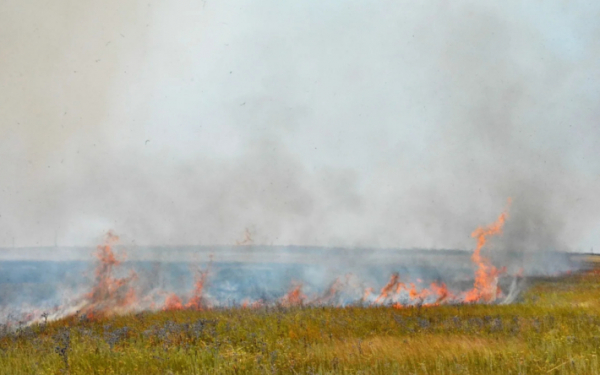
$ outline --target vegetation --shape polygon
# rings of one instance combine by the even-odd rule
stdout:
[[[354,374],[594,374],[599,373],[600,323],[600,271],[593,270],[563,277],[533,280],[519,303],[508,305],[465,305],[403,308],[383,307],[270,307],[201,311],[188,310],[151,312],[93,320],[77,317],[25,327],[4,327],[0,333],[0,374],[243,374],[247,373]]]

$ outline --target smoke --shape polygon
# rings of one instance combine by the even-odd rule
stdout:
[[[125,245],[227,245],[243,240],[247,228],[255,244],[384,247],[473,248],[470,233],[478,226],[493,221],[511,196],[513,202],[503,235],[491,243],[502,253],[548,250],[587,250],[600,240],[599,160],[597,156],[599,79],[598,7],[592,4],[552,1],[532,7],[513,0],[499,4],[466,1],[423,4],[396,1],[327,3],[311,1],[290,4],[269,0],[248,4],[235,0],[172,3],[113,1],[96,4],[63,0],[51,3],[4,1],[0,7],[0,83],[1,152],[0,241],[4,246],[90,245],[110,228],[121,235]]]

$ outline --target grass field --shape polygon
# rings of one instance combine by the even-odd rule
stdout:
[[[0,333],[0,374],[243,374],[247,373],[356,374],[594,374],[599,373],[600,325],[600,271],[595,269],[563,277],[531,280],[519,303],[508,305],[463,305],[396,309],[392,307],[297,307],[289,308],[279,307],[201,311],[166,311],[111,317],[93,321],[75,317],[26,327],[4,327]]]

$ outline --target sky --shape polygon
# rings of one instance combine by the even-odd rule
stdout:
[[[247,228],[255,244],[424,248],[473,248],[472,230],[492,222],[506,208],[510,216],[498,246],[513,250],[600,250],[600,118],[600,3],[588,1],[433,1],[429,2],[345,0],[286,2],[272,0],[88,1],[4,0],[0,7],[0,247],[94,245],[111,229],[128,245],[229,245],[243,240]]]

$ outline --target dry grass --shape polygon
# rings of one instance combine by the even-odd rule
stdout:
[[[260,374],[267,373],[358,374],[597,374],[600,343],[600,271],[590,271],[561,278],[532,280],[522,302],[512,305],[470,305],[396,309],[389,307],[318,308],[314,307],[242,309],[197,312],[193,311],[161,312],[114,317],[96,321],[81,320],[75,317],[52,323],[3,331],[0,335],[0,374]]]
[[[474,357],[483,357],[493,355],[494,353],[507,352],[507,348],[515,354],[526,349],[526,345],[515,338],[492,339],[480,337],[476,335],[446,335],[424,334],[413,337],[374,337],[364,340],[341,340],[329,345],[323,344],[315,346],[308,355],[321,361],[332,360],[336,358],[345,363],[358,365],[363,362],[375,363],[384,361],[403,362],[417,361],[422,362],[434,362],[438,360],[453,361],[459,358]]]

